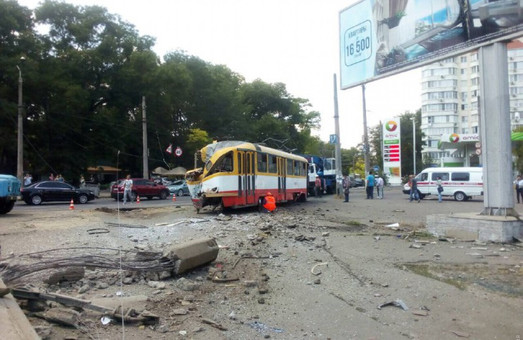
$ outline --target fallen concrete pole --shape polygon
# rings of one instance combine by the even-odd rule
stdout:
[[[174,274],[181,274],[189,270],[213,261],[218,257],[219,248],[215,239],[205,238],[173,246],[164,253],[164,256],[171,260],[175,263]]]
[[[11,294],[8,294],[0,298],[0,326],[1,334],[0,336],[2,339],[19,340],[41,339],[40,338],[28,320]],[[0,278],[0,288],[6,288],[2,280]]]

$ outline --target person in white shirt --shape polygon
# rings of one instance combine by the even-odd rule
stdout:
[[[124,191],[123,198],[123,204],[126,204],[127,200],[127,197],[129,197],[129,201],[132,201],[132,198],[131,193],[132,195],[133,182],[130,175],[128,174],[123,182]]]
[[[378,177],[376,180],[377,195],[379,199],[383,199],[384,195],[384,181],[382,177]]]
[[[517,195],[521,195],[519,196],[518,197],[518,203],[520,202],[519,197],[521,197],[522,201],[521,201],[523,204],[523,178],[521,178],[518,183]]]
[[[32,184],[32,176],[28,173],[27,173],[24,178],[24,186],[28,186]]]

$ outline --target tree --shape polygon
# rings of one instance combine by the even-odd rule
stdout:
[[[512,153],[515,159],[514,164],[515,172],[519,174],[523,173],[523,143],[520,141],[513,141],[512,144]],[[519,127],[513,132],[519,132],[519,133],[523,132],[523,127]]]
[[[20,60],[21,56],[28,59],[39,52],[35,39],[34,24],[31,18],[31,10],[21,6],[14,0],[0,0],[0,115],[0,173],[16,173],[17,161],[17,124],[18,78],[19,74],[17,65],[21,70],[24,79],[31,71],[32,63],[26,62],[23,66]]]
[[[400,116],[401,136],[401,158],[402,162],[401,171],[405,178],[408,174],[412,174],[414,170],[413,167],[413,127],[412,119],[415,118],[416,134],[416,169],[415,173],[418,173],[423,165],[422,163],[421,152],[423,145],[423,138],[420,127],[421,127],[421,110],[419,110],[415,113],[406,112]]]
[[[23,50],[27,59],[24,69],[24,100],[27,116],[24,123],[25,169],[35,174],[35,178],[46,176],[49,172],[62,173],[67,179],[76,178],[89,166],[116,165],[117,154],[120,169],[137,175],[142,173],[142,97],[146,104],[150,168],[166,164],[165,149],[170,143],[184,149],[183,156],[174,159],[183,166],[193,166],[193,152],[214,138],[224,140],[266,141],[268,145],[295,152],[302,152],[309,147],[329,157],[333,146],[325,144],[311,136],[311,131],[319,126],[319,113],[310,109],[311,105],[307,99],[293,97],[282,83],[268,84],[259,79],[247,84],[244,78],[224,65],[215,65],[180,51],[167,54],[163,64],[152,50],[155,38],[139,35],[133,25],[122,21],[119,16],[108,13],[106,9],[98,6],[76,6],[58,1],[46,0],[33,13],[12,0],[0,0],[0,99],[0,116],[5,124],[0,124],[0,167],[3,172],[13,173],[15,168],[16,143],[17,75],[16,67]],[[48,31],[44,35],[33,30],[34,25],[43,25]]]

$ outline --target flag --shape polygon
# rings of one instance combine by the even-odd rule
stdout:
[[[169,144],[169,145],[165,151],[170,154],[172,154],[173,150],[172,152],[172,144]]]

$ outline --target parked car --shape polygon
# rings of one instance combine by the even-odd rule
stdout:
[[[155,177],[157,178],[152,178],[152,179],[155,183],[160,184],[167,186],[174,184],[168,178],[164,177]]]
[[[179,181],[174,181],[173,184],[168,186],[168,188],[171,194],[175,194],[177,196],[189,195],[189,190],[185,180],[177,180]]]
[[[360,178],[356,178],[350,177],[351,185],[351,187],[358,187],[365,186],[365,184],[364,180]]]
[[[72,198],[77,203],[84,204],[91,200],[96,199],[93,191],[86,188],[76,188],[70,184],[58,181],[41,181],[26,187],[21,188],[21,195],[26,204],[39,205],[43,202],[56,201],[65,201],[69,202]]]
[[[17,199],[20,195],[21,182],[15,177],[11,175],[0,175],[0,214],[5,214],[11,211]]]
[[[154,197],[157,197],[161,199],[165,199],[169,196],[170,192],[164,185],[155,183],[154,181],[142,178],[132,178],[133,183],[132,194],[132,200],[135,200],[137,196],[144,197],[151,199]],[[112,185],[111,190],[111,197],[118,200],[122,199],[124,191],[123,184],[124,179],[120,179],[116,184]]]

